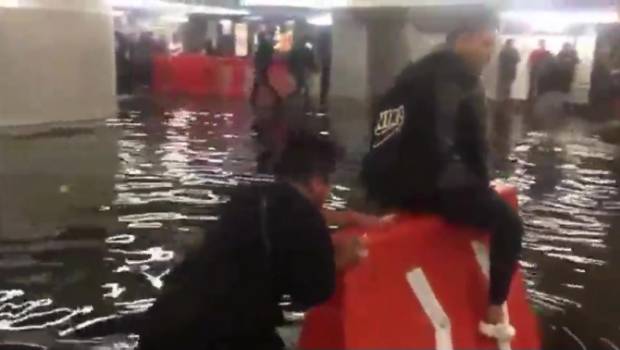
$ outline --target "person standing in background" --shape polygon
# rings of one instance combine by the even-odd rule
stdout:
[[[132,59],[133,66],[136,73],[134,77],[136,79],[137,85],[144,85],[150,88],[151,84],[151,81],[153,65],[153,55],[155,51],[155,44],[152,32],[142,32],[134,48]]]
[[[324,31],[319,36],[317,46],[318,55],[320,60],[321,68],[321,78],[320,105],[321,109],[325,111],[327,108],[329,92],[330,88],[331,72],[332,48],[332,37],[330,31]]]
[[[589,102],[592,107],[597,108],[603,108],[611,104],[614,95],[613,82],[611,72],[610,54],[611,50],[608,46],[600,47],[596,52],[592,71],[590,76],[591,86],[589,93]]]
[[[540,77],[545,65],[553,59],[553,55],[546,48],[546,40],[540,40],[538,49],[535,50],[530,54],[528,62],[529,73],[529,84],[528,101],[532,102],[538,95]]]
[[[272,37],[265,32],[258,33],[258,44],[254,60],[255,78],[250,98],[251,105],[256,106],[259,89],[263,86],[267,88],[276,99],[276,104],[281,103],[281,97],[278,92],[271,83],[269,76],[269,71],[272,64],[274,53],[275,52]]]
[[[130,45],[129,41],[125,35],[119,31],[115,31],[115,55],[117,79],[117,94],[120,95],[131,94],[131,85],[132,73],[130,57]]]
[[[499,57],[499,66],[497,98],[499,102],[509,101],[511,98],[511,89],[515,79],[516,78],[517,66],[521,59],[519,53],[514,46],[514,39],[507,39],[501,51]]]
[[[571,92],[572,85],[573,83],[577,65],[580,63],[580,60],[577,52],[573,45],[569,43],[564,43],[562,50],[558,54],[556,58],[557,60],[558,68],[561,73],[561,84],[562,92],[569,93]]]
[[[309,79],[312,73],[317,70],[315,56],[312,44],[308,37],[304,37],[303,39],[296,42],[290,53],[288,62],[289,70],[296,83],[296,89],[294,94],[302,95],[304,99],[304,105],[307,109],[310,105],[310,92]]]

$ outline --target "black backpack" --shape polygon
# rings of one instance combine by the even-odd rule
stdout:
[[[373,121],[371,131],[371,142],[368,152],[363,160],[363,166],[361,174],[361,180],[366,189],[368,198],[373,201],[387,205],[399,200],[401,187],[397,186],[399,182],[401,174],[394,170],[400,162],[402,149],[402,134],[407,116],[405,101],[399,89],[393,88],[381,99],[373,115]]]
[[[398,77],[395,84],[380,100],[374,113],[371,134],[371,143],[368,153],[363,160],[363,168],[361,174],[361,181],[366,187],[368,198],[386,209],[409,207],[415,201],[434,199],[436,191],[436,178],[441,165],[440,155],[437,153],[434,114],[435,99],[434,86],[438,64],[445,64],[440,60],[446,60],[444,53],[438,52],[409,65]]]

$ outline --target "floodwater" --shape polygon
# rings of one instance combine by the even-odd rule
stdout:
[[[117,334],[101,338],[79,339],[72,332],[114,316],[143,312],[150,306],[163,285],[163,279],[218,219],[218,208],[227,201],[227,195],[238,182],[262,180],[254,174],[262,151],[252,130],[253,115],[243,102],[185,102],[171,103],[128,103],[118,117],[107,121],[107,127],[118,132],[117,148],[119,164],[113,179],[115,199],[109,206],[100,208],[100,214],[115,224],[102,227],[67,227],[62,234],[17,241],[3,240],[0,245],[0,348],[101,349],[131,349],[137,340],[129,334]],[[617,183],[620,179],[620,160],[617,147],[602,140],[600,131],[614,135],[607,127],[575,117],[563,116],[545,126],[516,114],[495,115],[490,125],[497,174],[520,186],[522,215],[528,227],[523,262],[532,303],[541,318],[545,337],[545,349],[618,349],[620,345],[620,249],[620,197]],[[337,208],[361,202],[356,183],[356,161],[348,161],[339,172],[330,205]],[[320,115],[298,115],[303,125],[309,123],[316,132],[329,133],[329,117]]]

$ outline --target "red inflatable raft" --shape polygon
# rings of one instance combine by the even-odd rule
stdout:
[[[516,336],[510,341],[497,341],[481,335],[479,326],[487,306],[489,262],[485,234],[473,231],[462,232],[463,228],[452,227],[436,217],[424,216],[401,216],[383,227],[370,231],[345,231],[338,235],[367,235],[369,254],[360,265],[342,275],[338,282],[337,292],[329,302],[310,311],[307,315],[299,345],[301,349],[386,349],[429,350],[473,349],[528,350],[541,349],[537,321],[527,302],[522,273],[516,273],[507,307],[510,323],[516,330]],[[514,188],[502,187],[497,190],[513,205],[517,206],[517,194]]]

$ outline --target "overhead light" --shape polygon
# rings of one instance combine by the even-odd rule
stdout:
[[[188,5],[188,10],[194,13],[199,13],[217,15],[222,15],[227,16],[225,15],[236,16],[245,16],[251,13],[247,10],[213,6],[201,5]]]
[[[20,6],[19,1],[20,0],[0,0],[0,7],[3,7],[16,8]]]
[[[531,28],[538,31],[551,32],[561,32],[571,26],[579,24],[596,24],[613,23],[618,22],[618,15],[615,11],[609,10],[601,10],[597,11],[508,11],[501,13],[501,18],[505,20],[513,20],[523,22],[529,24]]]
[[[107,0],[111,7],[118,9],[141,9],[157,11],[167,14],[169,14],[174,11],[175,15],[184,14],[196,13],[228,16],[245,16],[250,14],[249,10],[203,5],[191,5],[182,3],[159,0]],[[0,4],[4,1],[19,1],[17,0],[0,0]],[[176,18],[177,22],[180,18]]]
[[[314,8],[325,8],[340,7],[347,6],[350,2],[347,0],[293,0],[295,1],[287,0],[242,0],[241,3],[242,6],[276,6],[291,7]]]
[[[307,22],[312,25],[319,26],[331,26],[333,23],[333,18],[331,13],[328,13],[320,15],[311,17],[307,19]]]
[[[262,21],[263,19],[263,17],[262,16],[255,15],[251,16],[245,17],[245,20],[248,21]]]
[[[160,20],[164,22],[173,23],[186,23],[188,20],[187,16],[179,15],[165,15],[160,17]]]
[[[154,0],[108,0],[109,4],[113,7],[128,8],[141,8],[152,7],[155,5],[156,1]]]

